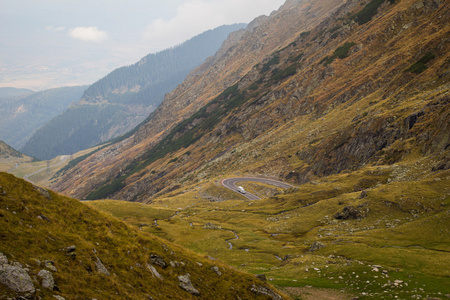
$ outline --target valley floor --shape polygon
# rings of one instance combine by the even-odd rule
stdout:
[[[425,171],[426,160],[387,166],[367,167],[359,171],[329,176],[293,189],[285,190],[267,185],[248,182],[239,183],[247,190],[260,196],[262,200],[250,200],[221,186],[221,178],[196,186],[188,187],[152,201],[149,205],[109,200],[89,202],[91,206],[111,214],[143,230],[179,244],[200,254],[210,256],[223,261],[237,269],[255,274],[264,274],[269,282],[279,287],[295,299],[350,299],[355,296],[365,299],[419,299],[429,297],[444,299],[450,295],[450,273],[447,265],[450,260],[450,213],[448,209],[450,202],[450,171],[431,173]]]

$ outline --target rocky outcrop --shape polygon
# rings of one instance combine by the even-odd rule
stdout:
[[[189,273],[185,275],[181,276],[178,276],[179,283],[179,287],[187,292],[188,292],[193,295],[198,296],[200,295],[200,292],[195,288],[191,282]]]
[[[313,252],[321,249],[326,247],[327,246],[323,243],[319,241],[315,241],[311,246],[309,250],[309,252]]]
[[[358,205],[357,207],[351,206],[346,206],[342,211],[335,214],[333,218],[343,220],[352,219],[360,219],[365,218],[370,210],[367,208],[368,204],[369,203],[366,203],[362,205]]]

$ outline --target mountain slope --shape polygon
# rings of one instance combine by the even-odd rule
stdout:
[[[0,139],[4,140],[9,144],[18,149],[24,146],[36,130],[64,111],[73,102],[78,101],[81,96],[87,87],[85,86],[78,86],[76,87],[67,87],[52,89],[44,91],[28,93],[22,92],[23,96],[7,97],[0,99]]]
[[[185,109],[169,95],[153,117],[131,138],[98,153],[77,166],[72,171],[86,176],[76,178],[69,173],[53,187],[76,197],[102,198],[109,197],[130,200],[148,201],[155,195],[210,176],[238,171],[280,176],[298,183],[307,182],[321,176],[358,168],[367,164],[390,164],[419,155],[435,155],[436,168],[447,168],[449,136],[448,123],[448,44],[445,39],[449,29],[445,26],[448,16],[448,5],[444,3],[425,3],[413,1],[387,2],[374,0],[366,5],[357,1],[349,1],[335,9],[335,13],[310,30],[304,32],[301,27],[291,33],[278,49],[252,68],[238,83],[230,87],[212,101],[207,93],[194,94],[199,101],[194,103],[184,102]],[[260,25],[270,27],[273,34],[263,36],[268,39],[273,38],[280,45],[278,33],[282,32],[303,14],[304,2],[294,2],[287,11],[282,9]],[[174,128],[162,132],[149,125],[160,118],[171,104],[175,105],[174,114],[185,113],[187,118],[193,105],[200,105],[202,97],[210,103],[182,122],[162,123],[167,128]],[[210,68],[203,66],[199,70],[205,77],[199,77],[207,81],[208,70],[213,70],[225,60],[222,56]],[[244,35],[239,45],[231,49],[245,49],[249,38]],[[237,70],[231,67],[219,73],[223,76]],[[310,1],[317,6],[330,4],[322,1]],[[242,66],[237,55],[233,66]],[[416,65],[422,65],[420,73]],[[183,84],[174,92],[184,88]]]
[[[288,1],[279,11],[274,13],[269,17],[260,17],[256,19],[243,31],[230,35],[217,54],[191,73],[182,84],[169,94],[158,108],[131,138],[116,144],[96,154],[75,168],[73,172],[80,172],[88,174],[90,170],[103,170],[98,173],[85,176],[83,182],[74,183],[77,179],[69,175],[54,185],[56,189],[70,193],[76,197],[85,196],[101,184],[125,170],[132,161],[129,157],[138,157],[148,150],[170,132],[178,122],[189,117],[204,105],[212,100],[224,90],[250,71],[254,65],[259,63],[269,54],[280,47],[280,44],[289,44],[289,40],[303,32],[309,30],[320,23],[327,16],[336,10],[337,4],[342,2],[337,0],[328,2],[312,1]],[[109,165],[105,168],[102,164],[107,161]]]
[[[206,58],[215,53],[229,33],[242,28],[243,24],[221,26],[215,29],[207,31],[176,47],[153,54],[148,55],[135,64],[117,69],[89,87],[78,102],[70,107],[66,112],[54,119],[36,133],[22,149],[23,152],[41,159],[49,159],[58,155],[74,153],[123,134],[132,129],[144,120],[161,102],[165,94],[169,92],[181,82],[191,70],[203,62]]]
[[[239,298],[248,299],[268,299],[267,293],[271,293],[273,299],[283,299],[262,282],[253,276],[235,271],[217,261],[195,255],[179,247],[148,234],[142,233],[111,217],[94,210],[75,200],[58,195],[30,184],[5,173],[0,173],[0,222],[2,243],[0,245],[0,296],[5,297],[24,297],[32,299],[50,299],[55,296],[71,299],[79,298],[88,299],[227,299]]]

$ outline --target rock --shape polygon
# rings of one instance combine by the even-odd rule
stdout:
[[[256,278],[257,278],[262,281],[267,281],[266,275],[264,274],[257,274],[256,276],[255,274]]]
[[[37,191],[44,197],[49,200],[53,200],[52,199],[51,195],[49,191],[43,188],[37,186],[33,186],[33,188]]]
[[[2,253],[0,253],[0,265],[7,264],[8,264],[8,260],[6,256]]]
[[[67,253],[71,253],[75,251],[76,251],[76,246],[72,245],[73,246],[70,246],[66,248],[65,249]]]
[[[0,283],[6,286],[12,290],[16,292],[25,293],[34,293],[35,289],[31,278],[25,269],[20,267],[7,264],[2,264],[0,267]]]
[[[65,300],[65,298],[61,296],[57,295],[54,295],[52,296],[58,300]]]
[[[95,262],[98,272],[104,274],[108,276],[110,276],[110,274],[106,267],[103,264],[99,258],[97,256],[97,261]]]
[[[55,264],[54,262],[50,260],[46,260],[45,262],[44,260],[44,267],[54,272],[57,272],[57,267],[56,269]]]
[[[179,287],[193,295],[199,296],[200,294],[200,292],[196,289],[195,289],[190,280],[190,275],[188,274],[182,276],[178,276],[179,282]]]
[[[282,300],[282,297],[270,289],[266,287],[262,286],[258,286],[252,285],[251,291],[256,294],[259,295],[264,295],[268,296],[273,300]]]
[[[217,266],[214,266],[210,269],[213,270],[217,275],[221,276],[222,274]]]
[[[355,208],[357,207],[351,206],[346,206],[343,210],[342,212],[339,212],[334,215],[335,220],[336,219],[345,219],[343,220],[350,219],[360,219],[365,218],[369,210],[368,208],[364,209],[361,207]]]
[[[367,192],[363,190],[358,197],[358,199],[362,199],[366,197],[367,197]]]
[[[165,268],[167,267],[167,263],[159,256],[155,254],[151,254],[150,257],[151,263],[159,266],[163,268]]]
[[[311,246],[309,250],[309,252],[313,252],[315,251],[323,248],[327,246],[323,243],[319,241],[315,241]]]
[[[36,275],[41,278],[41,285],[45,288],[50,289],[48,290],[53,290],[55,285],[54,279],[51,272],[47,270],[42,270]]]
[[[151,272],[153,276],[161,280],[163,280],[163,278],[152,265],[148,264],[146,264],[147,270],[148,268],[150,272]]]

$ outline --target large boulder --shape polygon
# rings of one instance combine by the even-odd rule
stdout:
[[[31,278],[27,272],[21,265],[17,263],[13,264],[8,264],[7,257],[0,252],[0,284],[7,286],[10,289],[16,292],[23,293],[29,293],[33,294],[35,292],[35,288],[33,282]]]

